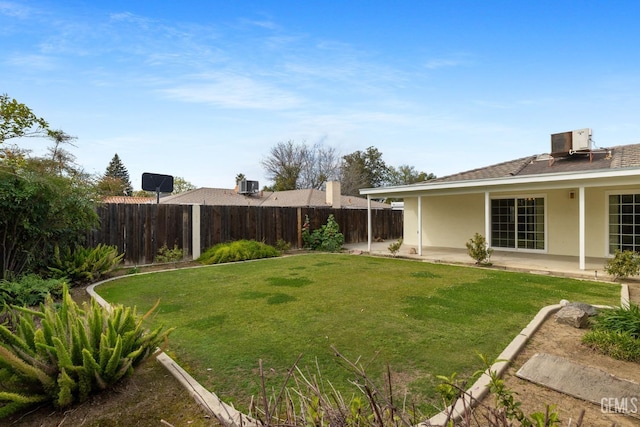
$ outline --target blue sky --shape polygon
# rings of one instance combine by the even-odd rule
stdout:
[[[135,189],[140,189],[143,171],[180,176],[198,186],[232,188],[237,173],[269,185],[260,162],[277,142],[291,140],[334,147],[342,156],[374,145],[389,166],[407,165],[440,176],[550,150],[550,134],[589,127],[597,147],[640,143],[640,29],[640,1],[284,1],[12,1],[0,0],[0,91],[24,103],[56,127],[78,138],[72,152],[87,172],[102,174],[115,153],[121,157]],[[23,139],[18,144],[39,151],[47,142]]]

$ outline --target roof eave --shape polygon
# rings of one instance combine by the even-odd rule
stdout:
[[[442,182],[414,184],[400,186],[373,188],[366,188],[359,191],[361,195],[372,196],[392,197],[402,194],[421,192],[427,193],[435,191],[448,190],[488,188],[502,186],[514,186],[532,184],[551,183],[549,182],[559,183],[571,181],[591,181],[608,178],[620,178],[636,176],[640,176],[640,168],[634,167],[611,170],[603,170],[587,171],[578,173],[574,172],[566,172],[534,175],[512,176],[496,178]]]

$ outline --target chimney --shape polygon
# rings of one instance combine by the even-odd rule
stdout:
[[[341,196],[340,181],[328,181],[326,184],[326,203],[331,206],[335,209],[341,209]]]

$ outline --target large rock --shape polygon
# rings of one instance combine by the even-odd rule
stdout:
[[[587,326],[589,317],[588,313],[580,308],[568,305],[563,307],[556,313],[555,318],[558,323],[566,324],[572,326],[576,328],[583,328]]]
[[[598,309],[595,307],[587,303],[579,302],[571,302],[566,305],[570,307],[575,307],[580,309],[584,311],[589,315],[587,316],[594,316],[598,314]]]

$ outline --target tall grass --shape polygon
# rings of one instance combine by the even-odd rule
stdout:
[[[203,268],[127,277],[98,287],[97,291],[110,302],[150,308],[158,297],[162,301],[154,321],[175,327],[168,351],[199,381],[229,402],[246,409],[251,397],[260,393],[258,362],[262,360],[267,388],[277,389],[300,354],[299,367],[317,366],[328,380],[345,395],[349,395],[353,376],[337,362],[332,346],[350,360],[360,360],[372,380],[383,379],[389,369],[398,398],[418,402],[423,413],[432,413],[441,405],[436,396],[437,376],[457,372],[460,377],[467,377],[482,367],[475,354],[480,353],[494,359],[543,306],[565,299],[600,304],[616,304],[620,288],[614,285],[546,276],[434,264],[395,259],[333,254],[310,254]]]

